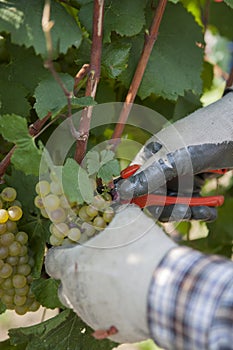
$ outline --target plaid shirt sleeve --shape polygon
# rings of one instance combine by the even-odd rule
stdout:
[[[149,292],[148,303],[148,321],[151,334],[156,343],[165,349],[206,350],[206,349],[217,350],[228,350],[233,349],[233,263],[218,256],[212,255],[208,256],[186,247],[178,247],[173,249],[165,256],[156,269],[153,276]]]

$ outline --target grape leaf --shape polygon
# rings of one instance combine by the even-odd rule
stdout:
[[[231,257],[232,249],[233,234],[232,230],[233,220],[232,214],[233,206],[233,199],[232,197],[226,198],[224,204],[218,210],[218,219],[214,222],[208,224],[209,231],[208,240],[209,244],[213,249],[220,250],[219,254],[226,253],[226,256],[230,258]],[[225,251],[224,249],[225,246]]]
[[[34,280],[31,286],[31,289],[34,294],[36,298],[40,303],[43,306],[51,309],[60,308],[64,309],[64,307],[60,301],[58,297],[58,288],[60,284],[60,282],[55,280],[51,278],[47,279],[42,278],[35,280]]]
[[[27,343],[27,350],[52,350],[50,349],[62,350],[66,349],[79,350],[87,349],[94,350],[110,350],[116,344],[108,340],[99,341],[94,339],[91,334],[93,331],[88,327],[70,310],[65,310],[58,315],[40,324],[24,328],[10,329],[9,332],[11,344],[16,345],[24,343]]]
[[[154,340],[149,339],[147,340],[146,340],[136,344],[138,348],[138,350],[161,350],[163,349],[159,347],[152,341]]]
[[[111,178],[120,174],[120,167],[118,161],[114,158],[115,154],[113,151],[109,150],[103,150],[99,152],[95,151],[89,151],[86,156],[87,168],[89,175],[97,174],[97,176],[101,178],[104,182],[108,182],[113,179]]]
[[[33,139],[27,141],[24,145],[20,145],[20,147],[17,147],[13,154],[11,158],[11,162],[14,164],[15,168],[22,171],[27,175],[33,174],[34,175],[38,175],[39,168],[41,157],[41,153],[35,145]]]
[[[26,350],[26,344],[22,344],[15,346],[10,344],[10,339],[8,339],[2,342],[0,342],[0,349],[3,350]]]
[[[120,1],[122,0],[114,0],[116,1],[107,0],[105,3],[104,28],[104,42],[110,42],[111,32],[113,31],[123,36],[133,36],[139,33],[142,29],[145,22],[144,7],[145,9],[146,2],[139,0],[134,0],[133,2],[130,0]],[[92,22],[93,6],[93,2],[85,4],[81,8],[79,14],[79,19],[82,24],[87,30],[90,34],[92,31]]]
[[[200,76],[202,70],[203,50],[195,44],[198,42],[203,42],[203,36],[202,31],[195,21],[192,15],[185,10],[180,4],[175,5],[170,3],[167,6],[160,28],[158,39],[154,47],[139,89],[138,95],[143,99],[153,93],[167,99],[176,100],[179,95],[183,96],[186,89],[196,93],[200,94],[202,90],[202,84]],[[132,47],[130,54],[128,68],[118,77],[128,88],[130,84],[144,43],[144,35],[134,37],[131,41]],[[151,23],[151,9],[147,9],[149,21]]]
[[[100,167],[100,157],[99,152],[95,151],[90,151],[86,154],[87,168],[89,175],[93,175],[93,174],[97,173]]]
[[[19,84],[32,96],[36,87],[40,80],[49,76],[50,76],[50,72],[44,68],[44,64],[42,58],[38,55],[36,55],[33,48],[27,48],[23,46],[19,46],[14,44],[8,43],[7,49],[11,56],[11,60],[9,64],[1,66],[1,79],[10,83],[15,83]],[[11,105],[8,106],[12,108],[12,96],[11,99]],[[13,106],[17,107],[17,103],[14,103]],[[14,113],[23,114],[18,112],[14,111]]]
[[[206,61],[204,61],[203,65],[203,69],[201,77],[202,77],[203,85],[203,90],[204,92],[210,90],[213,82],[214,74],[213,70],[214,68],[213,64],[210,63]]]
[[[216,28],[220,35],[224,36],[231,40],[233,39],[233,30],[232,26],[233,10],[228,6],[224,3],[219,3],[211,2],[210,4],[209,17],[208,24],[210,27],[213,26]]]
[[[34,106],[39,117],[39,118],[43,118],[50,111],[53,117],[60,113],[67,105],[67,98],[61,88],[51,75],[50,77],[41,81],[36,88],[35,93],[36,102]],[[67,74],[59,74],[59,76],[68,91],[72,91],[74,82],[73,78]]]
[[[49,220],[43,218],[43,219],[39,217],[33,217],[29,218],[28,216],[28,222],[20,224],[20,230],[25,231],[29,236],[29,243],[31,251],[32,252],[35,263],[32,270],[32,275],[35,279],[40,277],[44,259],[44,256],[46,241],[48,241],[50,235],[49,228],[50,223]]]
[[[173,119],[174,121],[179,119],[190,114],[196,110],[197,109],[202,107],[202,105],[200,101],[200,96],[198,96],[189,91],[185,92],[184,96],[179,96],[176,103],[174,110]]]
[[[85,169],[82,168],[74,159],[68,158],[63,168],[62,176],[63,186],[64,191],[67,196],[71,202],[77,201],[80,205],[84,202],[91,203],[94,196],[93,191],[92,184]]]
[[[233,8],[233,1],[231,0],[224,0],[225,3],[232,8]]]
[[[36,102],[34,106],[39,117],[39,118],[43,118],[48,112],[52,112],[52,117],[54,117],[67,109],[67,98],[59,85],[52,76],[51,76],[46,79],[42,80],[38,85],[35,91]],[[74,97],[71,98],[71,103],[73,108],[78,108],[82,107],[96,104],[92,97],[88,96],[86,97],[82,97],[78,98]],[[68,91],[73,91],[74,79],[70,75],[61,73],[59,76]]]
[[[114,158],[115,155],[113,151],[109,150],[102,150],[100,153],[100,161],[101,159],[100,164],[101,166],[107,163]]]
[[[0,314],[4,313],[6,310],[6,306],[1,302],[1,298],[0,301]]]
[[[40,0],[34,0],[33,2],[24,0],[14,2],[6,0],[0,3],[0,26],[1,30],[11,33],[12,40],[14,43],[28,47],[33,46],[37,54],[47,57],[47,53],[45,39],[41,24],[43,9],[44,5],[44,1]],[[79,48],[82,38],[82,33],[74,19],[66,11],[64,7],[52,0],[51,9],[51,20],[54,20],[54,25],[51,31],[53,43],[54,55],[57,56],[60,52],[65,53],[70,46],[74,45]]]
[[[6,140],[13,143],[17,143],[19,141],[23,142],[26,141],[31,138],[28,131],[26,119],[14,114],[7,114],[5,115],[1,115],[0,118],[0,129],[3,136]]]
[[[19,116],[13,114],[9,115],[8,114],[0,116],[0,129],[3,136],[7,141],[15,143],[17,147],[13,154],[11,158],[12,163],[14,164],[15,168],[22,171],[27,175],[31,174],[38,175],[39,166],[41,157],[41,152],[36,146],[33,138],[29,134],[26,119]]]
[[[100,168],[97,175],[105,182],[108,182],[112,180],[112,177],[119,176],[120,174],[120,168],[119,163],[116,159],[112,159],[102,166]]]
[[[26,98],[28,92],[22,84],[22,81],[20,84],[16,82],[12,81],[9,81],[10,75],[9,75],[7,79],[2,79],[2,75],[1,74],[0,85],[0,110],[1,114],[10,113],[15,113],[21,115],[28,115],[31,107],[29,103]]]
[[[117,42],[113,42],[113,43],[105,46],[103,50],[102,59],[102,65],[103,71],[109,78],[113,78],[114,79],[118,76],[126,69],[131,45],[130,43]]]

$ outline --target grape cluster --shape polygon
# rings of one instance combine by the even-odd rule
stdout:
[[[75,202],[71,203],[64,194],[63,190],[57,177],[52,172],[50,175],[50,180],[42,180],[37,183],[36,188],[37,195],[34,201],[36,207],[40,209],[42,216],[50,219],[51,223],[50,228],[50,244],[54,246],[83,243],[103,229],[110,223],[114,215],[114,211],[111,205],[111,194],[105,193],[102,195],[96,194],[92,203],[90,204],[84,203],[83,205],[79,205]]]
[[[0,194],[0,301],[5,305],[7,309],[15,310],[17,314],[22,315],[29,311],[37,311],[40,305],[36,300],[30,289],[30,285],[32,281],[31,270],[34,262],[29,253],[28,246],[28,237],[27,233],[18,230],[17,223],[23,215],[20,202],[16,200],[17,193],[15,189],[11,187],[5,187]]]

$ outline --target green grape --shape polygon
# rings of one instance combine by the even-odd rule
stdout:
[[[49,195],[50,189],[50,185],[48,181],[42,180],[43,181],[39,181],[36,185],[35,189],[37,194],[43,197],[47,195],[48,193]]]
[[[13,206],[8,209],[8,213],[9,219],[13,221],[19,221],[23,214],[22,209],[18,206]]]
[[[43,202],[44,206],[46,209],[46,210],[51,211],[56,210],[60,205],[60,201],[59,197],[53,194],[51,194],[47,195],[47,196],[43,198]]]
[[[19,200],[15,200],[11,202],[9,202],[10,206],[20,206],[18,207],[22,208],[22,204]]]
[[[50,183],[50,187],[51,193],[52,193],[56,195],[60,195],[64,192],[63,191],[59,183],[57,182],[52,182]]]
[[[0,277],[5,278],[6,278],[10,277],[13,271],[13,268],[7,263],[5,263],[0,270]]]
[[[81,239],[81,231],[77,228],[73,227],[75,228],[71,228],[68,233],[68,238],[72,241],[76,242],[79,241],[80,237]]]
[[[6,223],[9,217],[8,215],[8,211],[4,209],[0,209],[0,224],[2,224]]]
[[[20,257],[24,256],[28,253],[28,249],[27,246],[23,245],[24,246],[21,246],[19,255]]]
[[[14,233],[16,233],[18,229],[17,230],[17,226],[16,222],[12,221],[8,219],[8,222],[7,220],[6,225],[7,231]]]
[[[62,239],[68,235],[69,228],[67,224],[62,222],[63,223],[55,224],[57,225],[51,224],[50,227],[50,232],[59,239]]]
[[[17,257],[18,259],[18,265],[25,264],[29,262],[29,257],[26,253],[26,255]]]
[[[60,196],[60,206],[65,209],[70,208],[71,206],[68,201],[65,195],[61,195],[63,196]]]
[[[45,218],[49,218],[47,211],[43,208],[41,208],[40,211],[41,211],[41,215]]]
[[[6,258],[6,262],[10,264],[11,266],[15,266],[19,264],[19,257],[17,256],[9,256]]]
[[[2,297],[5,293],[5,290],[0,288],[0,301]]]
[[[27,299],[27,297],[25,296],[21,296],[16,294],[14,297],[14,304],[18,306],[21,306],[25,304]]]
[[[37,208],[42,209],[44,208],[43,198],[41,196],[37,195],[34,199],[34,203]]]
[[[4,201],[11,202],[15,200],[17,195],[17,193],[15,189],[11,187],[7,187],[3,189],[1,193],[1,196]]]
[[[22,247],[20,243],[16,241],[14,241],[9,247],[9,255],[12,256],[16,256],[20,255],[21,250],[21,246]]]
[[[24,231],[20,231],[16,234],[15,238],[17,242],[18,241],[21,245],[25,245],[28,241],[28,237],[27,233],[23,232]]]
[[[5,290],[9,290],[13,288],[12,278],[8,277],[10,278],[7,278],[2,282],[1,287]]]
[[[9,232],[7,232],[3,234],[0,237],[0,245],[3,246],[8,246],[12,244],[12,242],[14,242],[15,237],[13,233]]]
[[[16,288],[12,287],[11,288],[7,290],[7,294],[13,296],[15,295],[15,289]]]
[[[103,197],[105,201],[110,202],[112,201],[112,197],[109,193],[105,192],[104,194],[103,192]]]
[[[4,264],[4,262],[1,258],[0,261],[0,270]],[[1,285],[1,280],[0,283]]]
[[[0,259],[4,259],[8,257],[9,253],[9,251],[8,247],[4,246],[0,246]]]
[[[103,214],[103,218],[106,223],[110,223],[112,220],[114,216],[114,210],[110,207],[106,209]]]
[[[29,286],[27,283],[24,287],[20,288],[15,288],[15,294],[21,296],[27,296],[29,291]]]
[[[15,307],[15,311],[18,315],[22,315],[26,314],[28,310],[28,306],[26,305],[20,305],[22,306],[16,305]]]
[[[28,275],[30,276],[27,276],[27,282],[30,286],[33,281],[33,279],[32,275]],[[29,292],[30,294],[30,291]]]
[[[38,310],[40,306],[40,303],[37,301],[35,299],[29,307],[29,311],[34,312]]]
[[[15,274],[12,279],[13,285],[16,288],[22,288],[26,285],[27,281],[26,277],[24,275],[16,274]]]
[[[90,217],[87,213],[86,208],[87,210],[87,206],[82,206],[84,207],[81,207],[78,213],[79,217],[84,221],[90,221],[91,218]]]
[[[52,234],[50,237],[50,244],[53,246],[60,246],[62,244],[63,240],[64,239],[59,239],[55,236]]]
[[[106,224],[104,220],[101,216],[97,216],[94,220],[93,222],[93,226],[94,226],[96,230],[100,231],[104,229],[106,226]]]
[[[89,237],[90,237],[94,235],[96,231],[92,224],[90,224],[86,222],[84,222],[81,227],[84,231],[85,234]]]
[[[90,205],[86,207],[86,211],[87,215],[88,215],[92,218],[93,218],[98,215],[98,210],[94,207]]]
[[[52,222],[57,224],[60,223],[64,222],[66,219],[66,213],[64,209],[60,207],[58,208],[57,209],[50,212],[49,213],[49,217]]]
[[[106,203],[102,196],[98,195],[96,196],[95,196],[93,200],[92,205],[94,207],[98,210],[101,210],[105,209],[106,205]]]
[[[0,199],[0,209],[4,208],[3,207],[3,202],[1,198]]]
[[[73,245],[76,243],[72,241],[68,238],[65,238],[62,242],[62,246],[68,246]]]
[[[6,232],[7,231],[7,227],[6,223],[1,223],[0,226],[0,234],[2,234]],[[7,223],[9,221],[8,219]]]
[[[13,304],[14,297],[10,295],[5,294],[1,297],[1,300],[5,305],[9,304]]]
[[[22,265],[18,265],[17,268],[17,273],[21,275],[28,276],[30,274],[31,270],[31,268],[29,264],[20,264]]]

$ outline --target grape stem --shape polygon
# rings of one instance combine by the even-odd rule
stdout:
[[[91,52],[90,65],[88,68],[88,78],[86,87],[85,96],[90,96],[94,99],[96,94],[97,86],[99,81],[101,68],[102,41],[103,35],[103,29],[104,7],[104,0],[94,0],[93,19],[92,41]],[[75,159],[80,165],[85,155],[89,134],[90,125],[91,121],[93,106],[88,106],[83,109],[82,114],[80,121],[79,128],[79,132],[83,137],[77,140],[76,145]]]
[[[136,96],[141,83],[142,79],[154,45],[157,39],[161,21],[162,20],[167,3],[167,0],[160,0],[155,13],[151,27],[149,32],[145,34],[144,46],[133,78],[128,92],[122,109],[120,114],[119,119],[113,134],[111,142],[114,146],[114,149],[118,145],[130,112],[131,108]]]

